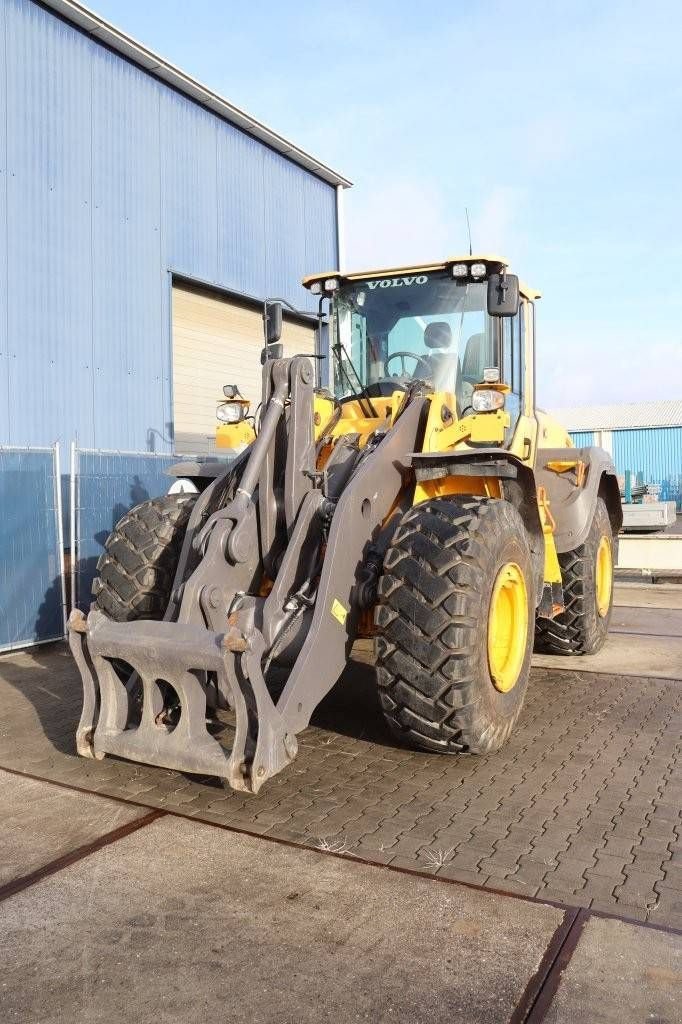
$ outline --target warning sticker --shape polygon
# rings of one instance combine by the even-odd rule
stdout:
[[[331,614],[341,625],[345,625],[348,613],[348,611],[338,599],[335,598],[331,606]]]

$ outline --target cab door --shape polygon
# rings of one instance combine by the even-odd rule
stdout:
[[[533,304],[522,295],[517,316],[502,319],[502,381],[512,389],[506,396],[505,407],[511,418],[507,448],[523,461],[533,464],[537,429],[534,413],[534,398],[533,393],[534,379],[532,354],[534,345],[533,328]]]

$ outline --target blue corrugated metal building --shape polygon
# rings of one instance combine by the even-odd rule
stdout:
[[[83,447],[136,451],[169,448],[172,429],[171,285],[178,276],[257,302],[268,296],[282,296],[300,308],[313,308],[299,281],[305,273],[339,264],[338,192],[350,182],[70,0],[0,0],[0,444],[37,445],[76,440]]]
[[[567,427],[576,445],[597,444],[610,452],[620,476],[630,469],[635,480],[639,475],[644,483],[660,487],[660,500],[677,502],[678,509],[682,509],[682,400],[669,400],[616,405],[558,409],[555,413],[556,418]]]

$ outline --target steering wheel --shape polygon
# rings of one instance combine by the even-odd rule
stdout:
[[[408,358],[415,360],[414,372],[412,376],[416,375],[416,370],[419,365],[425,365],[422,357],[413,352],[402,350],[391,353],[385,360],[384,365],[384,371],[387,377],[395,376],[406,377],[411,376],[406,372],[405,360]],[[389,369],[389,365],[391,361],[399,358],[401,362],[400,374],[392,374]]]

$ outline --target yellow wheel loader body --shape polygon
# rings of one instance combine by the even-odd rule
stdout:
[[[317,369],[307,357],[265,358],[258,429],[234,410],[224,412],[236,421],[219,425],[215,443],[242,452],[231,465],[197,479],[197,492],[138,512],[135,531],[117,527],[108,544],[91,613],[71,617],[70,642],[84,681],[84,706],[76,740],[84,756],[113,754],[170,768],[215,774],[235,788],[254,792],[296,758],[298,734],[344,669],[357,636],[375,638],[378,696],[387,722],[400,741],[442,753],[490,753],[506,742],[523,707],[533,643],[566,654],[592,653],[604,642],[610,616],[613,567],[622,517],[615,470],[608,454],[597,448],[575,448],[564,429],[535,406],[535,290],[520,283],[500,256],[469,255],[423,265],[349,273],[329,272],[305,278],[304,285],[320,299],[320,322],[329,328],[330,388],[317,386]],[[282,309],[266,307],[266,347],[277,343]],[[221,720],[231,743],[205,723]]]

